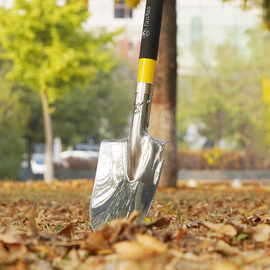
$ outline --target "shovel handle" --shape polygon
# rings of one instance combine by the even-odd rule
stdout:
[[[160,32],[161,24],[162,17],[163,5],[164,0],[147,0],[145,10],[143,26],[141,43],[140,54],[139,58],[145,58],[157,60],[158,49]]]
[[[146,5],[143,26],[141,43],[140,54],[139,56],[140,60],[138,73],[138,77],[137,82],[144,82],[153,84],[155,67],[155,63],[157,59],[159,40],[161,24],[163,8],[163,4],[164,0],[147,0]]]

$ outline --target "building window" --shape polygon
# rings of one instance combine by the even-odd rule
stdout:
[[[125,2],[125,0],[115,0],[114,13],[114,17],[117,18],[132,18],[132,10]]]
[[[202,22],[200,17],[195,17],[192,19],[191,26],[191,44],[194,45],[200,43],[200,42],[202,39]]]

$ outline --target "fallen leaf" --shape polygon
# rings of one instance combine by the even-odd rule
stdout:
[[[221,240],[220,239],[217,243],[216,247],[216,251],[220,252],[228,256],[228,255],[231,256],[238,255],[240,251],[238,251],[240,250],[236,247],[231,246],[225,242]]]
[[[167,251],[167,245],[157,239],[149,235],[145,234],[140,234],[136,236],[136,239],[139,244],[149,250],[149,252],[158,253],[163,253]]]
[[[23,260],[19,260],[17,264],[15,265],[13,269],[18,270],[28,270],[28,266],[27,265]]]
[[[146,258],[148,251],[143,248],[140,244],[134,241],[123,241],[113,245],[113,249],[114,249],[121,259],[128,260],[134,260],[144,258]]]
[[[156,227],[159,228],[164,226],[168,226],[170,223],[170,217],[161,217],[157,219],[153,222],[144,224],[144,226],[146,226],[148,228]]]
[[[253,239],[257,242],[264,242],[268,240],[269,239],[270,227],[269,225],[265,224],[261,224],[255,227],[255,231],[253,235]]]
[[[51,258],[54,258],[55,257],[55,253],[53,248],[51,247],[46,246],[42,245],[37,245],[32,248],[39,254],[39,256],[43,257],[47,256]]]
[[[214,263],[213,269],[218,270],[237,270],[239,269],[237,265],[235,263],[228,261],[221,261],[223,262],[219,262],[215,264]]]
[[[100,250],[106,250],[110,248],[108,244],[107,238],[105,234],[101,231],[97,231],[89,234],[89,235],[85,241],[81,246],[81,248],[87,250],[91,252],[96,253]]]
[[[260,223],[263,223],[270,224],[270,215],[266,214],[264,215],[263,215],[259,217],[260,219]]]
[[[119,262],[119,264],[117,266],[117,270],[140,270],[142,269],[140,265],[139,266],[136,262],[128,261],[121,261],[123,262]]]
[[[237,234],[237,230],[231,225],[225,224],[227,225],[222,226],[218,232],[225,235],[230,236],[236,236]]]
[[[86,270],[91,269],[106,269],[105,266],[106,261],[104,257],[100,256],[91,256],[87,258],[85,262],[83,270],[84,269]]]
[[[9,252],[14,254],[15,253],[25,254],[27,251],[27,249],[25,245],[23,244],[6,244],[7,249],[8,247]]]
[[[30,211],[29,212],[29,222],[30,228],[34,236],[36,236],[38,233],[38,229],[37,227],[35,218],[36,214],[36,203],[34,203]]]
[[[63,236],[67,238],[72,240],[74,235],[75,229],[74,224],[71,222],[67,227],[61,230],[58,234],[58,235]]]
[[[44,209],[41,209],[41,211],[39,211],[36,222],[38,223],[42,221],[44,213]]]
[[[0,241],[4,243],[5,244],[18,244],[22,243],[22,242],[21,238],[16,235],[9,233],[3,233],[5,234],[0,234]]]
[[[135,211],[131,211],[133,212],[129,215],[128,220],[129,223],[135,220],[137,220],[135,219],[139,217],[139,212],[137,210],[133,210]]]
[[[232,225],[228,224],[224,224],[220,223],[216,224],[208,222],[203,222],[202,224],[209,229],[227,236],[235,236],[237,235],[237,231]]]
[[[154,255],[163,253],[167,251],[167,247],[164,243],[149,235],[143,234],[145,235],[137,235],[136,237],[136,241],[124,241],[114,244],[113,247],[118,255],[123,259],[142,259],[147,257],[151,255]]]
[[[208,222],[207,223],[206,221],[202,223],[205,227],[212,230],[217,232],[218,231],[225,225],[221,223],[216,224]]]

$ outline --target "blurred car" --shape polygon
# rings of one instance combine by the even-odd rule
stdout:
[[[59,154],[60,159],[57,166],[59,168],[71,170],[91,170],[95,171],[96,169],[99,153],[100,152],[94,151],[86,151],[73,150],[69,151],[64,151]]]
[[[23,161],[21,165],[21,169],[20,178],[21,181],[25,181],[29,179],[26,178],[35,179],[33,180],[43,179],[43,176],[46,169],[45,160],[45,155],[40,153],[35,153],[31,155],[31,162],[30,160],[31,170],[30,174],[28,177],[27,174],[28,166],[27,155],[25,156]]]
[[[97,151],[85,151],[73,150],[71,151],[64,151],[59,154],[60,159],[64,159],[72,157],[81,158],[86,158],[84,159],[93,158],[98,158],[99,154],[99,152]]]
[[[46,169],[45,160],[45,155],[43,154],[34,153],[36,154],[32,154],[30,163],[33,174],[41,174],[43,175]]]
[[[95,144],[78,143],[77,143],[75,146],[74,150],[77,151],[82,151],[95,152],[99,152],[99,145]]]

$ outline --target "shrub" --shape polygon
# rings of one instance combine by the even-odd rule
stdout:
[[[234,150],[228,151],[222,149],[216,148],[210,148],[200,151],[184,150],[178,151],[178,165],[179,169],[194,170],[204,170],[219,169],[223,170],[246,169],[270,169],[270,161],[264,157],[255,154],[251,155],[248,155],[243,152],[238,151]]]

